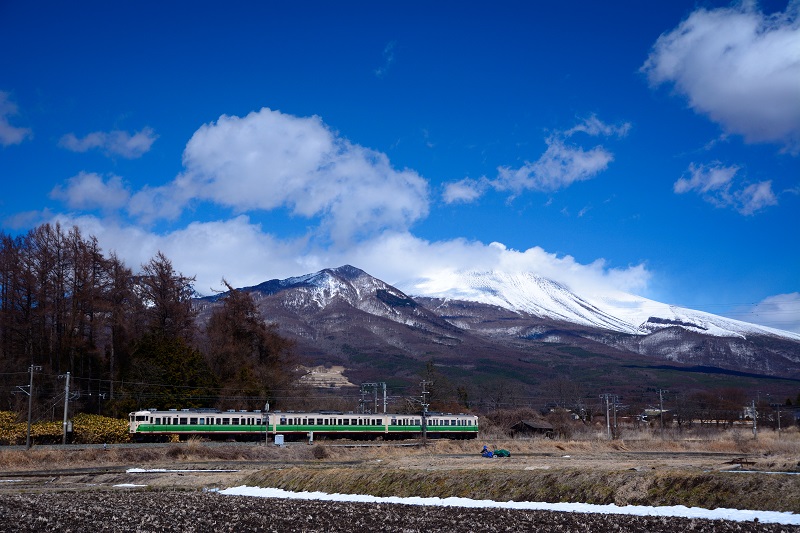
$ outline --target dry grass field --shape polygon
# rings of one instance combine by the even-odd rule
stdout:
[[[49,480],[46,488],[77,489],[125,483],[160,488],[207,489],[246,484],[288,489],[404,496],[456,496],[501,500],[634,504],[740,508],[800,512],[800,475],[789,474],[800,472],[800,434],[795,427],[782,432],[762,431],[755,440],[750,432],[728,430],[663,435],[651,431],[629,432],[626,439],[608,440],[603,433],[567,440],[498,438],[473,441],[440,441],[393,443],[350,443],[342,441],[319,441],[313,445],[295,442],[284,447],[260,444],[219,444],[196,440],[157,446],[122,446],[35,447],[30,450],[0,448],[0,476],[10,479],[21,475],[23,481],[0,484],[0,493],[27,488],[45,490],[37,474]],[[478,454],[483,445],[511,450],[511,458],[483,458]],[[126,472],[135,467],[151,469],[196,470],[200,472]]]
[[[469,441],[390,442],[382,443],[323,441],[287,445],[189,442],[144,446],[127,445],[54,447],[36,446],[29,450],[0,447],[0,531],[85,530],[160,530],[295,530],[297,511],[308,513],[302,531],[349,531],[352,523],[332,521],[336,513],[346,513],[365,527],[380,527],[386,531],[521,530],[583,531],[612,529],[620,531],[798,531],[797,526],[677,519],[571,515],[567,513],[511,511],[470,511],[467,524],[462,511],[444,510],[428,513],[411,506],[266,501],[218,496],[215,489],[246,485],[382,496],[456,496],[495,500],[666,505],[800,512],[800,453],[800,433],[795,428],[782,432],[762,431],[755,440],[752,433],[731,431],[660,434],[647,431],[626,433],[623,439],[609,441],[601,432],[567,440],[494,438]],[[511,458],[483,458],[478,454],[483,445],[511,450]],[[180,514],[155,512],[168,500],[172,507],[184,505]]]

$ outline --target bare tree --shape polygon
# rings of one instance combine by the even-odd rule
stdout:
[[[142,266],[142,274],[136,279],[135,288],[144,305],[143,314],[147,331],[155,335],[170,338],[180,338],[191,342],[195,331],[194,321],[195,313],[192,307],[192,298],[195,294],[193,286],[196,277],[188,277],[175,271],[170,260],[160,251],[148,263]]]

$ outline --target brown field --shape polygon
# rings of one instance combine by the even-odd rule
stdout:
[[[118,501],[118,492],[172,495],[176,492],[219,498],[212,490],[241,485],[273,486],[282,489],[406,496],[456,496],[503,501],[563,501],[626,505],[678,505],[800,512],[800,476],[768,472],[800,472],[800,433],[794,428],[782,432],[762,431],[755,440],[749,431],[730,431],[661,436],[649,431],[626,433],[624,439],[609,441],[601,433],[571,440],[517,439],[412,442],[398,443],[349,443],[341,441],[319,441],[313,445],[294,443],[281,448],[270,444],[213,444],[196,440],[159,446],[133,447],[119,445],[61,448],[0,449],[0,516],[26,506],[24,498],[43,499],[40,513],[51,519],[46,509],[58,508],[59,497],[76,503],[79,499]],[[482,458],[478,453],[483,445],[511,450],[511,458]],[[184,470],[180,472],[126,472],[131,468]],[[797,530],[792,526],[783,526],[775,531]],[[419,529],[436,530],[429,523]],[[309,524],[308,531],[323,530]],[[126,483],[130,488],[114,487]]]

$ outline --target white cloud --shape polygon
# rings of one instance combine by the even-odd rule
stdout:
[[[409,280],[419,280],[439,272],[469,269],[529,271],[592,293],[618,289],[635,290],[646,288],[650,273],[641,265],[620,269],[609,268],[602,259],[583,266],[570,256],[557,256],[538,248],[514,251],[497,242],[488,244],[460,239],[429,242],[410,234],[409,227],[428,213],[428,183],[412,170],[394,170],[385,155],[351,143],[328,128],[319,117],[300,118],[263,108],[242,118],[225,116],[198,129],[184,150],[184,172],[165,186],[146,188],[130,196],[121,178],[81,172],[51,193],[75,210],[127,205],[129,212],[153,219],[168,215],[179,216],[188,205],[199,201],[225,206],[239,213],[234,219],[198,222],[164,233],[121,223],[119,217],[105,219],[97,216],[57,215],[64,228],[76,224],[88,235],[95,235],[105,251],[117,253],[134,270],[162,250],[181,273],[197,276],[196,289],[206,295],[219,287],[223,276],[235,286],[253,285],[272,278],[283,278],[350,263],[404,289],[413,288]],[[272,235],[244,213],[286,207],[292,214],[312,219],[310,226],[319,225],[323,231],[292,239]],[[491,185],[483,178],[450,185],[450,200],[468,199],[474,191]],[[587,153],[575,148],[570,156],[557,156],[573,168],[566,173],[584,174],[594,163],[578,162]],[[552,154],[541,159],[543,167],[557,157]]]
[[[592,136],[611,136],[624,137],[631,129],[631,123],[614,124],[606,124],[593,115],[575,126],[563,132],[555,132],[545,139],[548,148],[535,162],[528,162],[516,169],[506,166],[499,166],[496,179],[472,180],[468,178],[445,184],[443,199],[447,203],[475,201],[490,188],[500,191],[510,191],[514,196],[529,190],[543,192],[554,192],[570,186],[576,182],[590,179],[607,169],[614,155],[602,146],[596,146],[588,150],[567,141],[577,134],[582,133]]]
[[[80,139],[73,133],[68,133],[60,139],[59,146],[74,152],[84,152],[94,149],[99,149],[109,155],[116,155],[130,159],[138,158],[148,152],[155,141],[158,137],[152,128],[146,127],[132,135],[125,131],[116,130],[109,132],[93,132]]]
[[[218,122],[202,126],[187,144],[183,157],[185,171],[167,186],[143,190],[133,197],[131,213],[148,219],[177,216],[187,203],[193,201],[209,201],[242,212],[286,207],[295,215],[321,218],[323,231],[335,241],[344,242],[355,237],[373,234],[387,228],[403,230],[428,214],[428,183],[414,171],[394,169],[384,154],[351,143],[328,128],[319,117],[300,118],[265,108],[244,117],[221,116]]]
[[[460,270],[502,270],[510,273],[533,272],[562,283],[582,294],[602,294],[619,290],[634,292],[646,290],[651,274],[643,264],[622,268],[610,268],[602,258],[583,265],[570,256],[558,256],[535,247],[522,251],[510,249],[500,243],[487,244],[460,238],[433,242],[421,239],[407,232],[387,231],[345,248],[324,246],[304,238],[288,240],[267,233],[244,214],[230,220],[192,223],[184,228],[163,234],[154,233],[135,226],[124,226],[93,216],[74,217],[59,215],[49,220],[60,222],[64,227],[79,226],[86,235],[95,235],[105,252],[114,252],[135,271],[159,251],[170,257],[177,271],[196,278],[195,289],[207,296],[220,287],[222,276],[236,287],[251,286],[273,278],[285,278],[345,264],[352,264],[381,279],[411,293],[421,280]]]
[[[19,144],[27,138],[32,138],[32,130],[28,128],[16,127],[10,124],[8,117],[18,114],[18,109],[16,104],[11,101],[9,93],[0,90],[0,145],[7,146]]]
[[[736,166],[724,166],[717,162],[710,165],[697,165],[692,162],[689,166],[689,178],[680,178],[673,184],[674,193],[681,194],[693,191],[699,194],[706,201],[718,207],[731,207],[744,215],[751,215],[760,210],[778,203],[777,198],[772,189],[772,181],[764,181],[755,183],[739,188],[734,188],[734,180],[740,168]]]
[[[525,190],[532,190],[546,192],[553,192],[567,187],[576,182],[590,179],[607,168],[609,164],[613,159],[613,155],[600,145],[587,151],[580,147],[567,145],[562,139],[553,137],[546,141],[548,146],[544,154],[536,162],[528,163],[517,169],[506,167],[499,167],[497,179],[491,182],[492,186],[499,191],[511,191],[518,194]]]
[[[71,209],[91,210],[100,209],[107,211],[119,209],[127,204],[130,194],[124,185],[121,177],[111,174],[106,181],[103,177],[95,173],[80,172],[79,174],[67,180],[66,186],[56,186],[50,193],[51,198],[61,200]]]
[[[572,128],[564,132],[564,136],[569,137],[580,132],[585,133],[591,136],[600,136],[609,137],[614,136],[623,137],[627,135],[632,127],[631,123],[611,124],[605,123],[597,118],[596,115],[592,115]]]
[[[385,77],[389,70],[395,59],[395,50],[397,45],[397,41],[391,41],[385,46],[383,53],[384,64],[379,68],[375,69],[374,74],[379,78]]]
[[[664,83],[673,84],[676,91],[686,96],[690,107],[721,125],[726,133],[742,135],[747,142],[778,142],[794,153],[800,150],[800,65],[798,53],[800,49],[800,2],[790,1],[785,12],[767,15],[759,11],[755,2],[743,2],[733,7],[708,10],[699,8],[676,28],[660,36],[641,69],[654,87]]]
[[[781,294],[768,297],[748,309],[742,309],[731,314],[733,318],[791,332],[800,333],[800,293]]]
[[[700,193],[705,193],[727,188],[739,169],[737,166],[725,167],[718,163],[711,165],[696,165],[692,162],[689,167],[689,171],[691,176],[689,179],[683,178],[678,179],[674,185],[674,192],[680,194],[694,190]]]
[[[488,181],[484,179],[480,180],[474,180],[469,178],[465,178],[455,182],[446,183],[444,187],[443,198],[446,204],[457,203],[469,203],[477,199],[483,195],[488,185]]]
[[[579,263],[571,256],[559,256],[536,247],[521,251],[510,249],[500,243],[484,243],[462,239],[430,242],[406,233],[386,233],[379,238],[361,244],[356,248],[349,251],[346,257],[329,257],[335,264],[349,262],[386,281],[412,294],[420,292],[414,290],[429,278],[441,279],[443,273],[465,270],[497,270],[511,273],[532,272],[562,283],[576,291],[587,294],[602,294],[618,290],[629,291],[645,291],[652,274],[642,264],[621,269],[609,268],[605,260],[599,259],[587,265]]]
[[[738,211],[742,214],[747,215],[751,215],[760,210],[768,206],[778,205],[777,198],[771,187],[772,181],[765,181],[750,185],[739,191],[734,194]]]
[[[85,234],[95,236],[106,253],[114,252],[131,268],[136,271],[159,251],[168,256],[177,270],[189,276],[196,276],[195,288],[200,294],[209,295],[221,288],[220,280],[224,277],[237,287],[253,285],[275,277],[288,277],[306,271],[307,265],[305,258],[308,243],[303,239],[283,240],[264,232],[260,225],[251,223],[248,217],[243,215],[227,220],[204,222],[194,222],[183,228],[162,234],[156,233],[134,225],[124,225],[90,215],[80,216],[62,215],[51,217],[50,222],[60,222],[63,227],[79,226]]]

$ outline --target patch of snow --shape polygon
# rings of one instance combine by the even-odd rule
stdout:
[[[158,468],[152,469],[134,468],[126,469],[126,473],[174,473],[197,472],[206,472],[210,473],[217,472],[238,472],[238,470],[212,469],[162,469]]]
[[[239,486],[220,491],[220,494],[227,495],[312,500],[397,504],[432,506],[447,506],[471,508],[496,508],[530,510],[646,516],[668,516],[714,520],[751,521],[757,518],[760,522],[793,525],[800,525],[800,513],[727,509],[723,508],[713,509],[679,506],[626,506],[573,503],[517,502],[497,502],[489,500],[478,500],[456,497],[443,498],[429,497],[379,497],[368,495],[334,494],[319,492],[293,492],[280,489]]]

